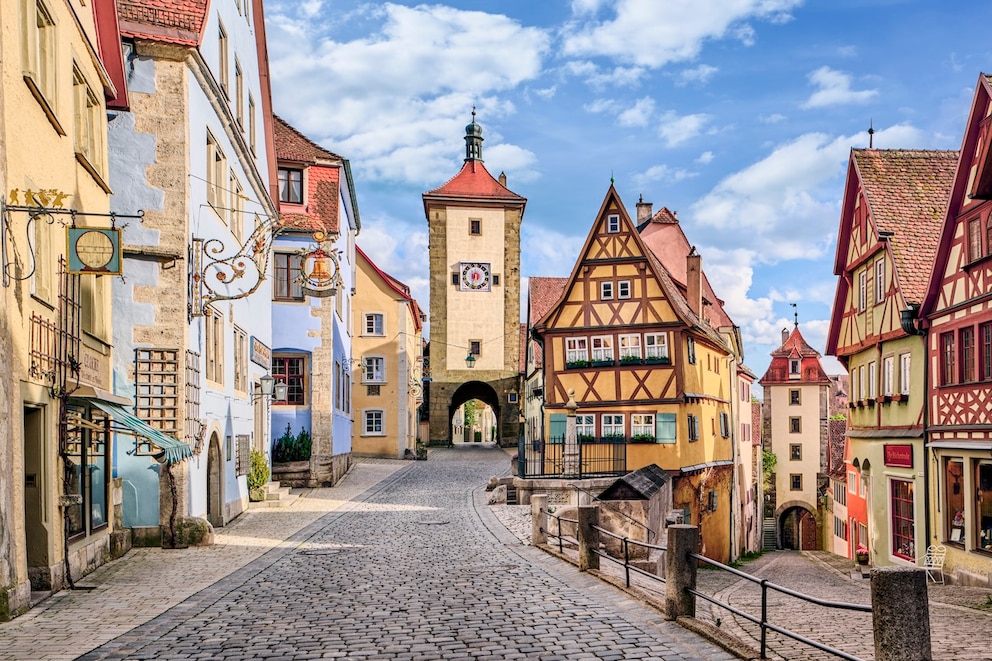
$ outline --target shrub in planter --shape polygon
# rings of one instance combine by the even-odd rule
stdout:
[[[250,455],[250,468],[247,477],[247,482],[249,490],[249,499],[254,502],[259,502],[265,499],[264,485],[269,481],[271,475],[268,463],[263,453],[257,450],[251,450]]]

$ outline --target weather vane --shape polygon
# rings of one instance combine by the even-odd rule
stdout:
[[[798,317],[797,304],[795,303],[790,303],[790,305],[793,309],[794,315],[794,323],[797,328],[798,326]]]

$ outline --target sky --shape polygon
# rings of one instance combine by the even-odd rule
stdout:
[[[351,162],[362,226],[357,244],[384,270],[408,284],[423,309],[429,310],[428,237],[421,195],[455,176],[464,160],[464,134],[474,106],[484,133],[483,161],[493,176],[505,171],[508,188],[528,199],[522,226],[522,292],[529,276],[569,276],[612,180],[633,218],[638,198],[676,212],[688,239],[702,255],[704,271],[745,339],[745,364],[760,378],[797,311],[802,335],[823,353],[836,283],[833,267],[841,201],[850,149],[868,147],[870,125],[876,149],[958,149],[979,73],[992,70],[991,3],[978,1],[846,0],[452,0],[442,4],[372,3],[349,0],[270,0],[265,4],[274,111],[305,135]],[[823,357],[828,373],[844,372],[835,358]]]

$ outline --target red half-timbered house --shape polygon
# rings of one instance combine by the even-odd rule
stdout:
[[[532,328],[542,345],[544,376],[544,426],[550,440],[565,433],[566,404],[572,392],[577,405],[577,431],[581,439],[626,443],[628,471],[655,463],[674,475],[673,504],[686,512],[686,521],[700,526],[704,554],[717,560],[727,560],[731,549],[731,491],[734,457],[730,414],[733,391],[729,374],[734,352],[725,339],[703,319],[699,257],[693,249],[687,257],[689,299],[679,289],[662,263],[646,248],[615,189],[611,185],[560,298]]]
[[[847,521],[833,521],[834,531],[847,531],[850,549],[867,548],[873,565],[914,564],[925,552],[924,536],[926,515],[922,469],[924,462],[924,342],[912,324],[902,327],[902,312],[922,303],[957,161],[956,151],[853,149],[850,156],[834,266],[838,278],[826,351],[837,357],[849,372],[847,467],[850,494],[865,501],[865,507],[850,506]]]
[[[988,582],[992,572],[992,75],[980,74],[965,131],[928,290],[920,311],[921,325],[927,329],[927,349],[929,377],[929,416],[927,432],[931,502],[931,541],[947,546],[946,571],[959,580]]]

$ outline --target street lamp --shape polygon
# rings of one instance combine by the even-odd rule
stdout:
[[[476,359],[475,355],[469,351],[465,359],[466,366],[471,369],[475,367]]]
[[[263,397],[269,399],[273,398],[277,401],[285,400],[288,392],[288,386],[283,382],[278,382],[269,374],[267,373],[259,378],[259,391],[251,396],[252,401]]]

